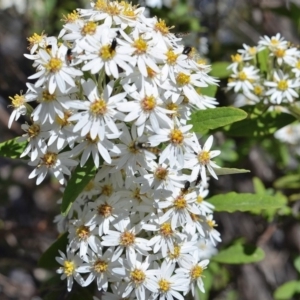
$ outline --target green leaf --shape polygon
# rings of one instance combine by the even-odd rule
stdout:
[[[72,176],[68,182],[68,183],[64,192],[63,197],[61,208],[62,215],[66,215],[71,207],[73,203],[79,195],[84,189],[87,185],[94,177],[96,168],[95,168],[93,160],[90,158],[87,162],[83,167],[77,166],[72,175]]]
[[[68,233],[65,233],[59,237],[42,255],[40,259],[39,258],[38,266],[42,268],[48,269],[52,269],[59,266],[59,263],[56,261],[55,257],[60,255],[59,254],[58,250],[60,250],[65,253],[68,240],[67,235],[68,237]]]
[[[263,183],[258,177],[254,177],[253,180],[254,190],[256,194],[264,195],[266,192],[266,191],[265,187]]]
[[[22,143],[17,142],[17,139],[19,139],[19,137],[13,139],[0,143],[0,156],[5,157],[11,158],[13,159],[20,158],[20,156],[25,149],[27,144],[27,142],[20,142]]]
[[[201,94],[207,96],[211,97],[215,97],[216,93],[218,87],[215,85],[210,85],[207,87],[202,87],[200,90]]]
[[[227,69],[227,67],[231,64],[227,62],[216,62],[211,65],[212,69],[209,75],[220,78],[225,78],[229,77],[232,72],[232,71]]]
[[[247,117],[247,113],[240,109],[232,107],[219,107],[221,108],[208,109],[204,110],[200,110],[192,114],[191,121],[188,122],[193,125],[193,130],[196,132],[205,133],[209,130],[214,129],[236,122],[244,119]]]
[[[243,264],[257,262],[263,260],[265,255],[264,251],[260,248],[252,245],[245,245],[240,242],[239,242],[227,248],[222,250],[216,255],[211,258],[211,260],[222,263],[233,264]]]
[[[225,129],[226,134],[233,136],[250,137],[261,137],[270,135],[274,134],[274,132],[283,127],[294,122],[296,118],[290,114],[279,112],[271,111],[273,112],[265,112],[258,115],[253,115],[248,118],[237,123],[232,124]]]
[[[228,168],[216,168],[214,169],[215,173],[219,176],[222,175],[239,174],[244,173],[248,173],[251,171],[244,169]]]
[[[241,193],[229,192],[231,193],[217,195],[212,197],[207,200],[215,206],[215,211],[225,211],[229,212],[240,211],[250,211],[255,210],[270,209],[279,208],[283,206],[286,202],[286,198],[281,195],[270,196],[268,195],[264,195],[245,193]]]
[[[278,179],[274,182],[274,187],[278,189],[287,188],[294,189],[294,188],[298,189],[300,186],[300,175],[298,174],[290,174],[292,175],[287,175],[282,177]]]
[[[268,71],[268,65],[269,51],[267,49],[263,49],[265,50],[259,51],[257,55],[259,68],[262,73],[267,73]]]
[[[293,295],[297,292],[299,291],[300,282],[295,280],[291,281],[290,281],[283,284],[276,289],[274,293],[274,299],[277,300],[288,300],[292,299]]]

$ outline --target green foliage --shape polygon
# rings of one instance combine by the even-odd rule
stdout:
[[[39,267],[47,269],[51,269],[59,267],[59,263],[56,261],[55,256],[56,258],[59,254],[58,250],[60,250],[65,253],[68,240],[67,235],[69,234],[65,233],[58,238],[42,255],[38,263]]]
[[[193,124],[193,131],[204,134],[210,130],[218,128],[244,119],[247,117],[247,113],[240,109],[232,107],[219,107],[221,108],[208,109],[204,110],[200,110],[192,114],[191,120],[189,123]]]
[[[213,97],[215,97],[217,89],[217,86],[215,85],[210,85],[207,87],[202,87],[200,91],[202,92],[200,93],[206,96]]]
[[[296,293],[300,293],[300,281],[294,280],[285,283],[276,289],[274,293],[274,299],[277,300],[290,300]]]
[[[20,143],[16,141],[19,139],[18,137],[13,139],[0,143],[0,156],[2,157],[6,157],[14,159],[19,158],[20,158],[20,156],[26,147],[27,143],[28,142],[24,142]]]
[[[225,194],[219,194],[206,200],[211,203],[215,206],[215,211],[225,211],[229,212],[240,211],[254,211],[268,209],[273,209],[282,207],[287,201],[285,197],[279,194],[273,196],[257,194],[243,193],[237,194],[239,193],[232,192]]]
[[[265,49],[263,50],[258,52],[257,56],[258,62],[258,66],[261,72],[264,73],[268,72],[268,59],[269,53],[267,49]]]
[[[229,77],[232,72],[232,71],[227,69],[227,67],[231,64],[227,62],[216,62],[211,65],[212,69],[210,73],[208,73],[212,76],[219,78],[225,78]]]
[[[289,114],[275,111],[268,112],[264,112],[260,111],[259,112],[255,111],[253,114],[249,114],[248,118],[237,123],[231,125],[224,129],[227,135],[242,137],[262,137],[274,134],[274,132],[283,127],[294,122],[295,121],[295,117]]]
[[[254,245],[246,245],[241,242],[240,240],[227,248],[220,250],[220,252],[216,255],[211,258],[212,260],[213,261],[221,263],[232,264],[243,264],[257,262],[263,260],[265,255],[263,250],[261,248],[253,246]]]
[[[90,158],[83,167],[77,166],[73,173],[72,172],[72,176],[68,182],[64,192],[63,197],[61,208],[61,210],[62,214],[66,215],[71,207],[73,203],[79,195],[84,189],[87,185],[94,177],[96,168],[95,168],[93,160]]]
[[[248,173],[251,171],[243,169],[229,168],[215,168],[214,170],[216,174],[216,175],[220,176],[221,175],[230,175],[235,174]]]
[[[274,187],[278,189],[284,189],[282,188],[289,189],[299,189],[300,185],[300,174],[288,174],[290,175],[286,175],[279,178],[274,182]]]

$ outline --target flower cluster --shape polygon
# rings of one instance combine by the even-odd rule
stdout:
[[[29,164],[35,167],[30,176],[40,185],[49,171],[65,186],[75,166],[84,166],[88,160],[93,162],[97,170],[96,176],[79,195],[66,216],[58,215],[55,220],[60,232],[68,232],[68,243],[66,253],[61,252],[57,260],[61,265],[58,271],[66,281],[70,292],[74,279],[83,287],[95,281],[99,290],[103,291],[103,299],[114,299],[112,295],[121,298],[140,299],[182,299],[190,291],[194,294],[197,287],[204,292],[202,276],[217,242],[221,241],[213,216],[213,206],[204,200],[208,193],[208,174],[217,179],[215,168],[219,168],[212,159],[220,154],[219,150],[211,151],[213,140],[211,135],[202,147],[188,122],[193,110],[212,108],[217,104],[216,99],[201,94],[201,88],[218,82],[207,74],[210,70],[203,60],[195,59],[180,42],[180,38],[171,32],[162,19],[144,17],[142,8],[123,2],[98,0],[88,9],[79,9],[65,17],[65,23],[58,38],[35,34],[30,39],[30,54],[24,55],[32,61],[37,72],[28,79],[36,79],[35,83],[27,83],[27,93],[11,98],[14,109],[9,122],[9,126],[22,115],[30,115],[30,122],[21,126],[26,133],[19,140],[29,142],[22,155],[30,158]],[[38,105],[34,109],[30,106],[30,101],[36,101]]]
[[[246,104],[250,104],[263,103],[271,106],[278,105],[284,105],[294,103],[299,96],[300,80],[300,50],[287,41],[278,33],[271,38],[267,36],[262,37],[256,46],[251,47],[245,44],[243,45],[243,49],[238,50],[238,54],[232,55],[232,64],[228,67],[232,72],[227,86],[229,90],[232,89],[238,94],[235,105],[242,106]]]

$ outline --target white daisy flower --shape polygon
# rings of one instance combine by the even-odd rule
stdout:
[[[278,48],[287,48],[288,44],[288,42],[282,37],[280,33],[275,34],[277,35],[271,37],[271,38],[265,35],[264,37],[261,37],[259,42],[258,43],[259,46],[262,46],[262,48],[266,48],[266,46],[269,50],[273,51]]]
[[[51,52],[49,54],[45,49],[40,49],[38,53],[40,58],[30,57],[35,60],[36,65],[37,63],[37,73],[27,78],[32,79],[38,79],[33,86],[38,87],[42,87],[46,83],[50,94],[54,94],[56,87],[63,93],[68,93],[68,86],[75,87],[75,77],[83,75],[81,71],[74,68],[68,65],[66,61],[66,55],[68,49],[63,43],[59,48],[57,44],[53,44],[51,48]],[[29,59],[30,56],[26,55]]]
[[[88,286],[94,280],[96,280],[98,289],[99,290],[107,291],[109,284],[110,280],[118,280],[114,276],[113,268],[120,268],[121,264],[117,261],[112,262],[111,260],[114,249],[112,248],[108,248],[105,253],[102,248],[98,247],[97,251],[96,253],[88,249],[87,254],[83,257],[84,263],[77,268],[77,272],[82,273],[89,273],[85,281],[83,286]],[[125,277],[125,269],[123,275]]]
[[[84,284],[84,280],[77,271],[77,268],[81,266],[84,262],[79,257],[72,252],[67,249],[67,255],[65,255],[62,251],[58,250],[60,255],[60,257],[56,257],[56,261],[63,266],[56,270],[56,272],[63,275],[61,275],[61,279],[63,280],[67,278],[67,288],[69,292],[72,290],[73,282],[74,278],[82,287]]]
[[[195,136],[193,147],[194,153],[190,152],[185,155],[185,168],[191,169],[192,171],[190,178],[191,183],[197,179],[200,174],[202,180],[205,182],[207,181],[207,177],[206,172],[207,170],[215,179],[219,179],[218,178],[213,168],[219,168],[219,166],[214,162],[211,159],[219,155],[221,152],[220,150],[216,150],[210,151],[211,147],[213,143],[213,136],[209,137],[202,148]]]
[[[102,239],[101,245],[109,247],[112,246],[117,246],[113,256],[112,261],[117,260],[122,254],[124,249],[126,250],[126,254],[127,258],[134,256],[136,251],[146,256],[151,249],[147,244],[147,240],[143,238],[137,236],[141,230],[141,226],[132,226],[129,217],[121,220],[113,226],[119,231],[109,230],[107,235],[103,236]]]
[[[38,155],[37,159],[33,161],[28,163],[31,166],[37,166],[29,175],[29,179],[37,177],[36,184],[39,185],[45,178],[49,170],[53,173],[54,176],[58,179],[59,183],[63,185],[65,183],[65,179],[64,175],[70,176],[71,172],[69,168],[77,165],[79,163],[75,160],[70,158],[70,153],[66,152],[62,153],[58,153],[58,151],[53,147],[48,147],[45,153]]]
[[[155,299],[166,300],[172,300],[174,299],[183,300],[185,299],[180,292],[186,292],[189,288],[189,279],[183,274],[173,274],[175,268],[175,264],[167,264],[166,261],[163,261],[161,267],[157,271],[157,275],[155,279],[156,292],[151,295],[150,299]]]
[[[295,90],[295,89],[300,87],[300,81],[298,80],[290,79],[290,77],[288,74],[284,74],[280,69],[278,72],[274,71],[273,77],[273,81],[266,81],[265,80],[264,85],[270,88],[266,91],[266,96],[270,96],[270,102],[274,104],[280,104],[283,102],[287,102],[293,103],[299,96],[299,95]]]
[[[80,110],[81,112],[76,113],[69,118],[69,121],[75,121],[77,122],[74,127],[74,132],[81,131],[81,136],[85,136],[89,133],[91,138],[94,139],[98,136],[100,140],[104,140],[104,137],[108,134],[107,127],[113,134],[120,134],[118,127],[117,129],[116,121],[125,118],[121,113],[116,111],[118,103],[125,100],[126,92],[120,93],[112,96],[114,85],[114,81],[110,81],[105,87],[101,96],[98,91],[98,87],[92,79],[88,79],[87,81],[82,83],[83,89],[88,101],[75,101],[73,100],[68,102],[68,107]]]

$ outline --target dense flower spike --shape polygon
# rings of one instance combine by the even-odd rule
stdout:
[[[57,271],[67,282],[67,289],[71,291],[74,278],[83,288],[95,281],[98,288],[103,294],[102,299],[122,298],[143,300],[148,299],[183,299],[188,292],[195,293],[195,287],[204,292],[202,277],[211,255],[217,251],[214,247],[221,239],[212,215],[214,207],[203,199],[208,195],[208,175],[217,178],[217,165],[213,160],[221,151],[211,149],[213,142],[211,135],[202,147],[188,122],[193,111],[200,109],[213,108],[218,104],[215,99],[201,94],[200,89],[218,82],[208,75],[210,68],[200,57],[186,52],[178,37],[170,31],[163,20],[143,16],[144,9],[125,2],[98,0],[93,2],[90,9],[79,9],[64,18],[65,23],[58,38],[34,34],[30,39],[30,54],[24,55],[32,61],[37,72],[28,79],[36,79],[36,83],[28,83],[27,93],[11,98],[14,109],[8,124],[27,114],[28,122],[22,126],[25,133],[19,142],[29,142],[22,155],[30,158],[29,164],[35,167],[29,178],[37,177],[37,185],[44,180],[50,170],[62,185],[66,185],[76,165],[84,166],[89,159],[98,170],[96,175],[77,198],[66,216],[60,215],[55,218],[59,232],[68,232],[68,243],[66,253],[60,252],[57,261],[62,265]],[[232,69],[239,72],[234,78],[238,83],[234,88],[250,93],[254,91],[253,81],[260,79],[254,67],[246,67],[242,70],[235,64]],[[291,98],[294,94],[289,90],[285,93],[277,92],[275,101]],[[246,62],[252,58],[253,51],[245,46],[241,54]],[[285,74],[278,74],[275,80],[286,80]],[[287,81],[288,88],[293,88],[296,83]],[[293,62],[288,58],[292,52],[280,63]],[[33,109],[30,105],[31,100],[39,104]],[[287,47],[278,36],[280,47]],[[274,90],[279,87],[269,83]],[[262,45],[267,47],[268,39]]]

